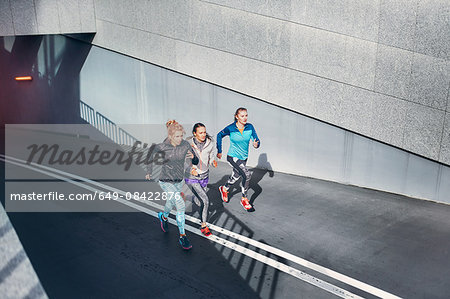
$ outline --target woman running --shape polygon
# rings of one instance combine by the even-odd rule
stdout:
[[[185,231],[185,202],[180,193],[183,183],[185,168],[185,163],[186,157],[192,159],[192,164],[198,164],[198,159],[190,145],[187,141],[182,139],[185,132],[182,126],[174,120],[166,122],[168,133],[168,137],[161,143],[155,146],[153,153],[164,154],[165,163],[162,165],[161,174],[159,180],[159,184],[163,190],[163,194],[162,198],[167,200],[164,208],[164,212],[159,212],[158,217],[160,221],[162,231],[166,233],[168,230],[168,217],[171,210],[175,205],[177,211],[176,215],[176,219],[180,234],[179,242],[183,249],[187,250],[193,248],[186,236]],[[150,181],[152,170],[152,164],[148,164],[146,179]]]
[[[208,189],[207,184],[209,180],[209,164],[217,168],[217,162],[214,157],[216,153],[214,143],[211,137],[207,134],[205,125],[201,123],[196,123],[193,128],[193,137],[189,137],[187,140],[194,150],[200,161],[196,166],[192,166],[192,169],[185,180],[186,184],[190,186],[195,196],[203,202],[203,208],[201,218],[201,232],[206,236],[210,236],[211,232],[207,226],[206,222],[208,214],[209,200],[207,194]]]
[[[234,122],[226,127],[217,134],[217,156],[220,160],[222,156],[222,137],[229,135],[230,137],[230,147],[227,154],[227,160],[233,168],[232,173],[227,182],[224,186],[220,186],[219,189],[223,202],[228,202],[228,189],[233,184],[242,176],[241,188],[242,192],[241,204],[248,212],[252,207],[247,197],[247,192],[249,188],[250,177],[250,173],[247,168],[246,164],[248,157],[249,143],[252,139],[254,148],[259,148],[260,144],[260,141],[252,124],[247,122],[248,116],[247,109],[241,107],[236,110],[234,117]]]

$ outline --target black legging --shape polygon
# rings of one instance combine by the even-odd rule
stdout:
[[[247,159],[245,160],[241,160],[237,158],[228,155],[227,160],[233,168],[232,174],[230,176],[225,186],[227,189],[239,179],[239,177],[242,177],[241,188],[243,197],[247,197],[247,192],[249,188],[249,184],[251,175],[249,171],[246,166]]]

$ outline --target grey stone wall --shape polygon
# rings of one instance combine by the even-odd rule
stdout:
[[[95,0],[97,34],[94,40],[94,44],[172,69],[290,109],[446,164],[450,164],[449,97],[450,67],[449,60],[450,46],[449,31],[450,2],[443,0],[425,1],[421,0],[409,1],[386,0],[374,1],[292,1],[182,0],[156,1],[134,0],[125,5],[120,0]]]
[[[95,24],[94,0],[0,0],[0,36],[13,36],[43,34],[78,33],[91,33],[96,31]]]
[[[94,44],[174,70],[281,106],[437,161],[450,165],[449,94],[450,70],[449,56],[450,50],[450,2],[443,0],[369,0],[365,1],[347,0],[332,1],[282,0],[278,1],[260,0],[131,0],[0,0],[0,35],[9,35],[96,32]]]

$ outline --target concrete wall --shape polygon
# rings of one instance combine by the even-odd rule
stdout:
[[[131,1],[125,6],[120,0],[95,0],[97,34],[94,40],[94,44],[172,69],[290,109],[443,163],[450,164],[450,114],[449,93],[450,71],[450,30],[448,21],[450,3],[444,0],[422,1],[399,1],[395,0],[363,1],[342,0],[338,1],[283,1],[187,0],[153,1],[139,0]]]
[[[95,22],[94,0],[0,0],[0,36],[47,34],[72,33],[91,33],[96,31]]]
[[[124,126],[124,124],[163,124],[168,118],[174,118],[186,125],[187,133],[193,123],[200,121],[206,125],[210,134],[214,135],[231,121],[235,109],[240,105],[248,108],[250,120],[256,127],[262,142],[258,150],[251,150],[248,165],[277,171],[313,177],[448,203],[450,203],[450,167],[432,161],[325,123],[227,89],[127,56],[60,35],[9,37],[0,38],[0,69],[4,70],[0,75],[0,99],[1,108],[0,113],[1,124],[22,123],[81,123],[80,100],[85,102],[94,109],[138,138],[147,134],[135,135],[136,131],[154,130],[155,126]],[[19,73],[30,74],[34,79],[30,82],[14,82],[13,77]],[[162,138],[152,139],[148,142],[157,142],[163,139],[164,129],[159,130]],[[224,140],[224,150],[228,149],[228,139]]]
[[[261,140],[261,147],[257,150],[250,147],[248,163],[251,167],[267,168],[282,172],[312,177],[396,193],[450,204],[450,167],[426,159],[410,153],[339,128],[226,89],[135,59],[97,47],[93,45],[80,73],[80,98],[96,111],[104,115],[132,135],[149,144],[161,142],[165,136],[165,129],[160,125],[173,118],[185,125],[185,130],[189,133],[193,123],[200,122],[205,124],[209,133],[214,136],[232,121],[235,109],[240,106],[248,108],[249,122],[253,123]],[[223,153],[228,151],[229,139],[224,137]],[[161,126],[139,126],[135,124],[158,124]],[[156,138],[158,131],[162,136]]]

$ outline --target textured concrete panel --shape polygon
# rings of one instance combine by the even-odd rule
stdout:
[[[154,62],[152,63],[160,64],[162,59],[162,44],[161,40],[163,37],[145,31],[137,30],[138,49],[135,52],[135,56],[145,61]]]
[[[334,33],[298,25],[291,25],[290,54],[290,67],[302,71],[369,89],[373,88],[375,63],[376,59],[376,45],[375,43],[349,37]]]
[[[416,44],[415,51],[424,54],[444,59],[450,59],[450,27],[449,23],[450,7],[450,2],[446,0],[425,0],[419,2],[416,25]]]
[[[180,41],[176,41],[176,63],[177,69],[181,72],[195,77],[201,79],[208,77],[209,71],[209,67],[207,63],[209,58],[214,50],[184,42]]]
[[[228,11],[227,26],[227,50],[232,53],[264,61],[267,61],[268,56],[267,19],[266,17],[258,16],[253,14],[240,11]]]
[[[15,32],[15,35],[23,35],[34,34],[38,33],[37,22],[35,13],[34,0],[18,0],[16,1],[10,1],[12,15],[13,17],[13,24]]]
[[[380,7],[380,21],[378,39],[379,43],[413,51],[414,47],[414,39],[416,19],[417,9],[417,4],[418,0],[413,1],[409,0],[381,0]]]
[[[292,101],[293,98],[291,90],[291,82],[292,75],[295,71],[285,68],[277,66],[272,65],[269,66],[268,79],[268,91],[267,100],[272,103],[285,107],[288,107]],[[297,82],[297,84],[301,84],[301,82]]]
[[[96,30],[95,15],[94,4],[94,0],[79,0],[80,17],[81,21],[82,32],[95,32]]]
[[[340,81],[344,81],[347,74],[347,68],[348,62],[346,58],[346,49],[347,37],[337,34],[320,30],[317,30],[312,42],[311,48],[309,50],[309,56],[305,59],[311,59],[315,66],[311,72],[318,75]]]
[[[403,146],[403,148],[423,156],[438,160],[439,156],[439,151],[442,133],[442,129],[444,124],[444,114],[445,112],[413,103],[409,102],[407,108]]]
[[[246,84],[246,93],[251,96],[261,99],[267,99],[268,87],[269,82],[268,81],[268,73],[269,65],[266,63],[262,63],[258,61],[253,60],[249,59],[247,66],[246,75],[244,75],[245,80]]]
[[[108,23],[99,19],[96,19],[96,24],[97,32],[94,36],[93,41],[92,39],[92,44],[100,46],[105,48],[112,49],[108,43],[109,38],[108,37],[112,32],[112,30]]]
[[[296,2],[297,1],[287,0],[280,0],[276,1],[268,1],[267,5],[267,15],[270,16],[284,20],[290,20],[291,18],[292,4],[293,6],[292,2]]]
[[[317,78],[313,76],[299,72],[295,71],[290,71],[288,78],[289,88],[288,86],[289,91],[288,95],[290,100],[286,107],[299,112],[306,115],[314,115],[316,92]],[[276,82],[275,79],[268,82]]]
[[[220,6],[206,4],[199,2],[192,6],[189,26],[190,30],[188,36],[188,40],[197,44],[209,46],[216,49],[225,50],[227,47],[227,16],[224,14],[227,9]]]
[[[268,28],[274,24],[277,24],[278,22],[266,17],[254,15],[248,15],[246,30],[246,38],[245,36],[246,44],[246,52],[245,56],[248,57],[253,58],[267,62],[268,60]]]
[[[340,115],[341,107],[343,99],[344,84],[325,79],[317,78],[315,86],[315,111],[314,115],[319,119],[326,121],[330,123],[340,123]]]
[[[225,68],[227,68],[230,73],[226,77],[228,84],[231,89],[239,91],[249,95],[253,93],[254,97],[257,93],[264,98],[267,91],[267,76],[265,76],[267,73],[265,64],[243,57],[235,55],[228,55],[228,62],[229,66]],[[255,91],[256,88],[250,84],[256,84],[262,88],[260,91]],[[255,76],[259,78],[260,82],[255,82],[259,79],[250,77]],[[258,75],[253,74],[258,71],[262,73]]]
[[[40,1],[35,1],[35,5],[37,21],[38,25],[38,30],[40,34],[53,33],[59,33],[60,31],[59,13],[58,6],[58,0],[42,0]]]
[[[318,31],[319,30],[312,28],[298,25],[293,25],[289,26],[291,31],[290,42],[290,63],[289,67],[294,69],[301,70],[307,72],[313,73],[316,66],[314,62],[314,56],[311,49],[313,48],[315,36]]]
[[[96,0],[94,1],[95,15],[97,20],[106,20],[110,21],[112,20],[111,1],[112,0]]]
[[[227,51],[236,54],[245,56],[247,51],[246,42],[247,44],[247,19],[249,15],[248,13],[241,12],[237,12],[232,14],[227,13]]]
[[[190,23],[189,21],[191,13],[191,1],[175,0],[177,1],[153,1],[142,3],[135,5],[135,8],[125,12],[121,19],[125,19],[128,23],[131,16],[133,21],[135,18],[139,18],[139,26],[146,26],[148,31],[168,37],[174,38],[186,41],[189,40],[189,34],[190,30],[189,27]],[[142,12],[137,10],[138,7],[142,9],[146,9],[146,14],[142,14]],[[147,24],[146,22],[141,18],[147,18]]]
[[[272,63],[284,66],[290,66],[290,52],[291,44],[290,46],[291,28],[292,24],[285,22],[276,21],[272,20],[268,27],[268,61]]]
[[[0,36],[5,36],[14,35],[14,31],[12,15],[11,8],[9,2],[10,1],[0,1]]]
[[[292,1],[292,13],[291,20],[303,24],[364,39],[373,41],[377,41],[378,27],[379,4],[375,1],[364,1],[341,0],[337,1]]]
[[[113,28],[113,33],[110,37],[111,41],[114,45],[114,50],[132,56],[136,53],[134,53],[138,47],[138,39],[137,35],[136,30],[131,29],[124,26],[114,24],[110,24],[111,28]]]
[[[351,37],[346,37],[345,60],[345,71],[341,80],[350,84],[369,89],[373,89],[374,83],[376,60],[377,44],[373,42],[369,42]]]
[[[308,0],[299,0],[295,1],[291,1],[291,6],[290,21],[292,21],[301,24],[307,24],[308,20],[307,7]]]
[[[133,22],[136,18],[136,12],[134,8],[133,2],[130,2],[129,5],[124,5],[124,2],[120,0],[109,0],[110,2],[110,6],[111,20],[112,22],[131,27],[134,27]]]
[[[445,116],[445,123],[443,128],[441,145],[439,157],[439,161],[448,165],[450,165],[450,113],[446,113]]]
[[[404,125],[406,118],[406,102],[392,97],[379,94],[374,94],[373,107],[371,119],[371,131],[370,136],[376,139],[399,147],[403,146]]]
[[[97,20],[97,32],[92,43],[127,55],[141,58],[153,63],[169,68],[176,68],[175,53],[175,41],[170,39],[138,30],[129,28],[121,25],[101,21]]]
[[[447,94],[448,94],[447,99],[447,106],[446,111],[449,112],[450,112],[450,83],[449,86]]]
[[[369,135],[371,131],[371,125],[372,119],[371,119],[374,97],[374,93],[370,91],[346,85],[343,86],[343,97],[340,114],[340,121],[339,125],[341,125],[345,128],[364,135]]]
[[[448,89],[448,85],[450,81],[450,65],[449,61],[444,60],[420,54],[415,53],[413,57],[411,80],[409,95],[410,99],[415,102],[438,109],[445,110],[447,106]]]
[[[265,15],[267,14],[267,5],[266,0],[248,0],[244,1],[238,0],[205,0],[204,2],[214,3],[235,9]]]
[[[317,78],[303,73],[277,66],[269,65],[268,70],[268,101],[306,115],[314,115],[315,87]]]
[[[167,30],[167,36],[171,37],[186,41],[188,40],[188,35],[190,31],[189,26],[189,21],[191,14],[191,1],[181,0],[176,0],[172,1],[169,1],[168,4],[162,6],[164,9],[162,13],[166,15],[166,20],[163,20]]]
[[[133,8],[135,12],[134,27],[137,29],[143,30],[150,31],[149,24],[149,23],[152,18],[152,13],[155,9],[155,6],[154,8],[156,2],[152,1],[142,0],[133,0],[131,4],[133,5]]]
[[[346,65],[345,53],[346,41],[346,37],[341,35],[298,25],[292,25],[291,32],[290,67],[299,70],[313,74],[342,81],[345,77]]]
[[[65,0],[58,0],[58,5],[61,33],[76,33],[81,32],[81,25],[79,5],[79,1]]]
[[[379,44],[381,45],[378,45],[375,80],[374,90],[378,92],[402,98],[407,100],[410,85],[411,69],[413,54],[412,52]]]

